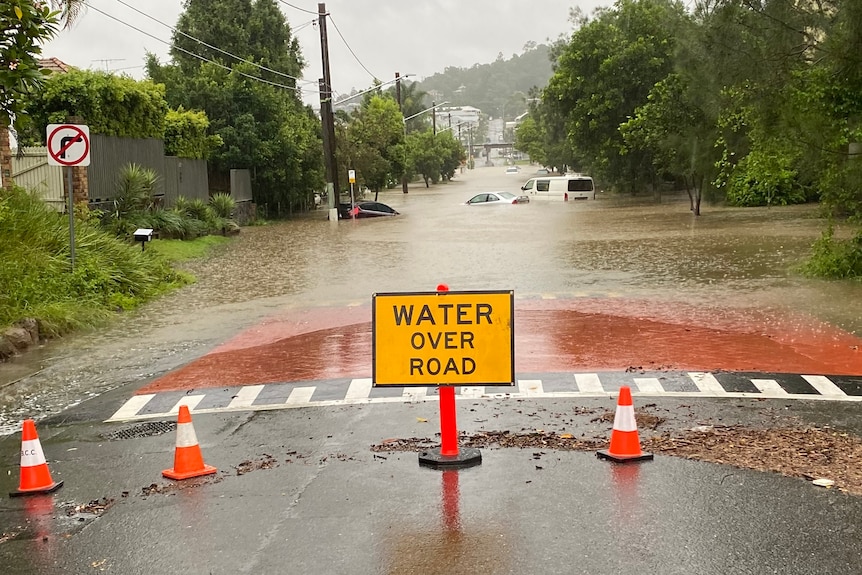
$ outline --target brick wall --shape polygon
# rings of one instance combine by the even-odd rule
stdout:
[[[63,178],[64,198],[68,206],[68,177],[67,170],[72,169],[73,203],[76,205],[82,202],[86,204],[89,200],[87,167],[83,166],[76,166],[69,168],[63,167]]]
[[[7,189],[11,188],[12,155],[10,137],[8,130],[4,127],[0,127],[0,186]]]
[[[73,188],[74,192],[73,199],[74,204],[77,204],[81,202],[88,203],[89,198],[88,187],[87,167],[81,166],[72,167],[73,173]]]

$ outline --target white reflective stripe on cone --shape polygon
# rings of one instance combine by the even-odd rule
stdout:
[[[38,465],[45,464],[46,460],[38,438],[34,440],[30,440],[22,441],[21,456],[21,467],[30,467]]]
[[[198,443],[192,423],[182,423],[177,425],[177,436],[176,447],[180,448],[196,446]]]
[[[634,408],[631,405],[627,406],[621,406],[617,405],[613,428],[613,429],[619,431],[628,432],[637,431]]]

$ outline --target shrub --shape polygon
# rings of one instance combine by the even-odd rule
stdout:
[[[113,212],[102,214],[101,222],[103,227],[119,237],[129,239],[137,228],[149,228],[155,230],[160,238],[171,239],[191,239],[212,233],[222,234],[239,230],[238,224],[229,219],[235,207],[235,201],[227,194],[217,194],[208,202],[201,199],[188,199],[179,195],[172,209],[165,209],[155,205],[153,194],[158,178],[154,171],[143,168],[135,164],[129,164],[123,168],[118,178],[118,185]]]
[[[68,220],[65,215],[54,212],[38,198],[19,188],[8,191],[0,190],[0,284],[0,326],[7,325],[26,317],[36,317],[47,335],[58,335],[70,330],[99,324],[118,308],[129,309],[162,292],[185,282],[184,278],[173,271],[168,262],[150,251],[142,252],[139,248],[87,221],[76,222],[75,265],[73,270],[70,261]]]
[[[229,194],[219,193],[214,195],[210,199],[210,205],[217,217],[225,219],[232,218],[235,207],[235,201]]]
[[[214,219],[214,215],[213,211],[205,201],[201,199],[195,199],[190,201],[189,201],[185,211],[186,215],[202,222],[209,222]]]
[[[142,167],[137,164],[129,163],[120,172],[117,184],[117,194],[114,200],[116,218],[121,219],[131,212],[144,211],[153,208],[153,194],[158,178],[154,170]]]
[[[797,173],[791,166],[791,159],[779,153],[770,153],[758,151],[752,151],[735,166],[728,181],[727,200],[731,205],[744,206],[757,206],[784,205],[804,203],[806,196],[796,180]]]
[[[813,246],[811,256],[801,267],[801,272],[808,276],[835,279],[862,278],[862,232],[857,233],[853,238],[843,241],[835,239],[833,226],[830,224]]]

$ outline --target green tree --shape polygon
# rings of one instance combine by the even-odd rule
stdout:
[[[165,119],[168,109],[165,97],[164,86],[157,85],[150,81],[138,81],[125,76],[117,76],[103,72],[72,69],[68,73],[52,75],[45,80],[41,90],[26,100],[27,112],[32,120],[29,130],[22,133],[22,141],[35,143],[43,141],[47,124],[66,122],[69,116],[80,116],[94,133],[112,136],[136,138],[163,138],[165,128]]]
[[[188,0],[178,22],[171,51],[172,64],[161,65],[153,55],[148,56],[147,69],[150,78],[165,85],[167,99],[171,107],[204,111],[210,121],[210,133],[220,137],[224,145],[211,153],[210,164],[214,188],[227,189],[230,169],[249,169],[252,174],[254,200],[272,213],[287,213],[311,205],[313,190],[321,188],[323,180],[321,132],[320,124],[309,107],[303,106],[295,90],[296,80],[304,65],[296,39],[274,0]],[[213,61],[207,63],[190,54],[195,54]]]
[[[549,45],[530,42],[525,45],[519,54],[504,55],[500,53],[493,63],[477,63],[467,68],[447,67],[440,73],[424,78],[421,83],[421,89],[429,93],[433,91],[441,94],[439,101],[449,101],[453,106],[468,105],[477,107],[485,114],[495,118],[504,117],[509,120],[524,112],[523,94],[535,86],[545,86],[552,73]],[[425,100],[424,107],[430,106],[430,100]],[[405,116],[411,115],[405,112]]]
[[[406,143],[408,158],[408,173],[421,175],[427,188],[432,183],[437,183],[443,180],[450,180],[465,160],[465,153],[461,145],[455,137],[448,131],[436,135],[430,130],[408,134]]]
[[[85,0],[51,0],[51,5],[58,9],[62,14],[61,18],[64,28],[70,28],[76,20],[85,6]]]
[[[664,178],[679,179],[683,181],[690,200],[690,209],[696,215],[700,215],[703,186],[714,162],[712,150],[715,139],[714,120],[697,103],[691,100],[692,92],[686,82],[679,74],[672,74],[654,86],[645,104],[637,108],[635,116],[620,127],[627,149],[648,150],[658,174]]]
[[[349,169],[357,170],[357,182],[365,185],[375,192],[385,188],[400,175],[402,163],[401,156],[402,148],[397,145],[403,141],[403,120],[397,104],[392,98],[375,94],[369,97],[358,110],[354,113],[345,127],[345,137],[338,155],[340,173],[346,174]]]
[[[672,72],[675,46],[675,32],[686,18],[683,4],[672,0],[619,0],[612,9],[600,10],[593,21],[581,18],[570,40],[560,51],[554,75],[545,91],[542,103],[565,119],[569,144],[586,169],[620,187],[636,192],[641,182],[649,181],[654,171],[651,158],[647,150],[631,150],[625,155],[619,154],[624,145],[619,126],[633,116],[637,107],[645,103],[653,86]]]
[[[543,134],[540,129],[538,123],[534,117],[530,116],[523,120],[516,130],[514,143],[515,149],[523,153],[527,154],[532,162],[537,162],[543,165],[546,165],[546,156],[543,144]]]
[[[165,130],[164,137],[165,155],[197,159],[208,159],[213,152],[224,143],[218,135],[211,135],[207,134],[210,123],[205,113],[201,111],[186,111],[181,106],[179,110],[169,110],[165,119]]]
[[[408,132],[424,129],[427,124],[427,117],[422,117],[421,112],[430,105],[425,103],[428,97],[427,93],[419,89],[420,83],[406,81],[401,79],[401,110],[404,118],[412,118],[407,123],[406,128]],[[393,99],[397,101],[396,88],[393,86],[386,91]]]
[[[443,165],[441,157],[436,148],[434,134],[430,131],[416,132],[407,135],[407,144],[410,162],[416,173],[422,176],[426,188],[430,187],[430,183],[438,183]]]
[[[811,69],[811,39],[805,28],[814,24],[813,14],[793,7],[790,3],[773,1],[764,3],[718,3],[706,23],[710,38],[711,54],[725,53],[729,60],[723,63],[713,57],[713,68],[723,80],[718,92],[722,97],[718,119],[720,134],[717,142],[721,155],[715,184],[725,193],[728,201],[738,205],[763,205],[797,203],[806,200],[806,189],[812,182],[801,176],[800,166],[806,135],[798,131],[800,117],[808,114],[803,110],[795,110],[792,95],[797,86],[797,75]]]
[[[59,13],[50,9],[48,5],[33,2],[29,0],[6,0],[0,6],[0,30],[4,30],[0,37],[0,129],[10,126],[14,121],[19,129],[26,125],[24,100],[29,96],[36,93],[41,86],[45,76],[39,67],[39,57],[42,43],[52,38],[56,32]]]
[[[298,42],[293,36],[275,0],[185,0],[183,13],[179,16],[170,51],[172,61],[186,74],[194,74],[207,60],[219,62],[229,67],[238,62],[238,58],[251,60],[268,70],[261,72],[267,80],[295,87],[295,80],[301,73],[304,64]]]
[[[466,155],[464,149],[453,133],[449,130],[442,133],[438,133],[435,141],[436,147],[441,158],[441,162],[440,175],[443,180],[451,180],[460,166],[466,161]]]

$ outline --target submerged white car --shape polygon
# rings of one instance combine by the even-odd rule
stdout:
[[[466,202],[467,205],[491,205],[514,204],[525,204],[530,202],[530,198],[525,195],[517,196],[509,192],[502,191],[496,192],[487,192],[476,195]]]

